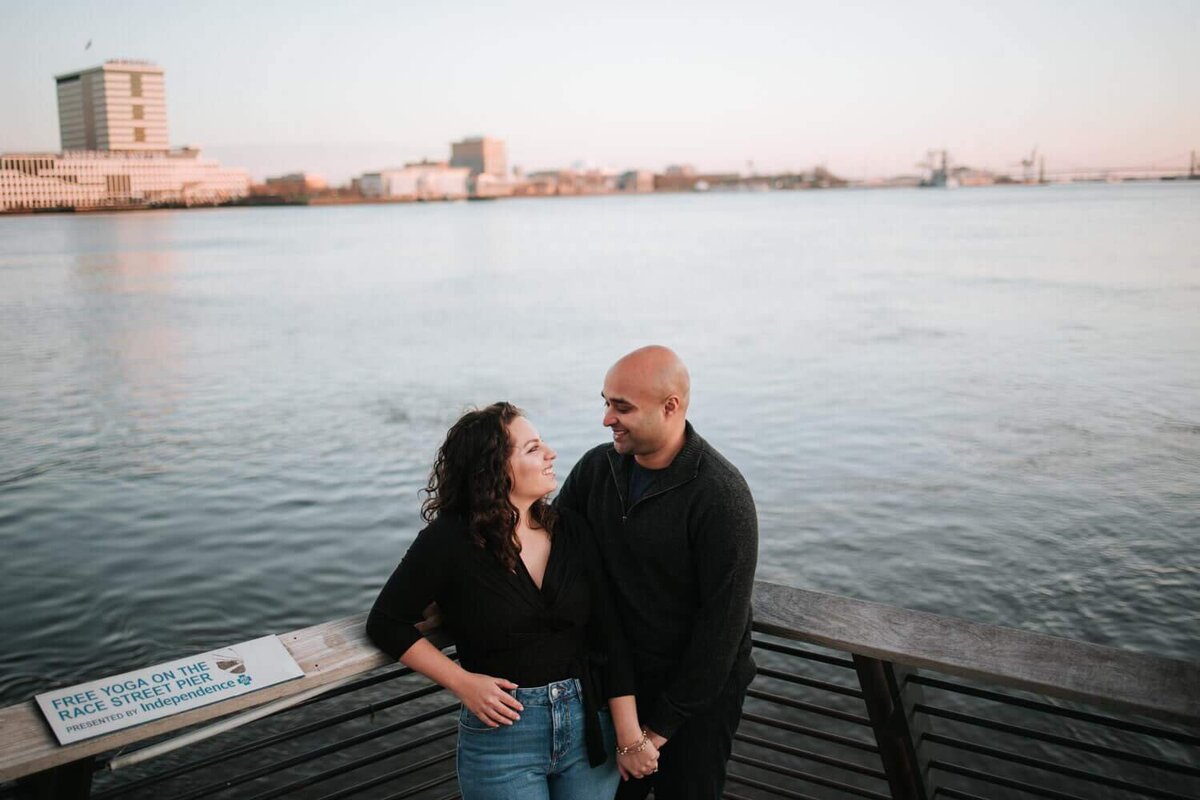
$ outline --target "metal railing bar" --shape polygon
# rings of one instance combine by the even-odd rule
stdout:
[[[457,710],[460,706],[457,702],[379,728],[361,733],[343,740],[324,745],[291,757],[200,788],[175,798],[175,800],[190,800],[227,789],[340,750],[352,747],[402,729],[414,726]]]
[[[829,664],[853,670],[853,660],[816,652],[789,645],[766,641],[755,637],[752,641],[754,647],[762,649]]]
[[[837,719],[866,727],[871,727],[870,720],[865,717],[790,698],[780,695],[752,688],[747,691],[747,696],[785,706],[799,710],[803,710]]]
[[[975,743],[958,741],[951,738],[932,733],[925,737],[926,741],[944,745],[959,750],[972,752],[1010,763],[1015,763],[1074,778],[1082,781],[1167,800],[1189,800],[1189,798],[1166,791],[1144,786],[1117,778],[1092,773],[1084,770],[1039,759]]]
[[[451,750],[414,762],[399,770],[388,773],[391,780],[410,774],[451,759],[455,757],[455,751]],[[266,800],[288,795],[295,790],[305,788],[329,777],[335,777],[321,774],[316,781],[309,781],[299,780],[271,792],[257,796],[252,800]],[[349,796],[382,783],[375,778],[346,788],[342,796]]]
[[[304,707],[314,702],[318,702],[347,694],[357,690],[414,674],[414,670],[406,667],[390,668],[381,673],[357,679],[331,690],[312,700],[296,707]]]
[[[950,773],[997,785],[1015,789],[1053,800],[1086,800],[1077,796],[1037,786],[1013,779],[994,775],[949,762],[935,760],[928,763],[928,768]]]
[[[760,666],[757,670],[757,676],[777,679],[851,697],[862,699],[863,695],[861,690],[784,671]]]
[[[832,757],[762,738],[743,733],[736,733],[734,739],[755,746],[764,748],[795,757],[820,763],[886,781],[886,774],[881,770]]]
[[[339,800],[359,793],[367,789],[373,788],[412,773],[425,766],[455,757],[457,750],[450,750],[433,757],[421,763],[421,767],[415,767],[408,765],[394,769],[350,787],[345,787],[323,796],[319,800]]]
[[[723,800],[751,800],[743,796],[734,794],[727,791],[724,791],[721,796]]]
[[[1003,703],[1106,726],[1144,735],[1167,739],[1193,746],[1200,746],[1200,736],[1150,725],[1123,720],[1102,714],[1059,707],[1045,702],[1012,696],[985,689],[973,687],[919,674],[909,676],[909,681],[920,685],[968,695]]]
[[[953,800],[988,800],[987,798],[950,787],[939,786],[934,791],[933,796],[934,800],[939,796],[944,796]]]
[[[788,777],[794,780],[799,780],[842,791],[849,794],[874,800],[892,800],[891,795],[886,795],[846,783],[792,768],[735,753],[731,756],[730,761]]]
[[[383,672],[352,680],[345,684],[326,690],[317,696],[296,705],[295,708],[303,708],[322,701],[335,698],[358,690],[399,678],[419,674],[413,669],[397,664]],[[452,660],[457,660],[457,650],[451,649],[443,653]]]
[[[727,774],[727,780],[741,784],[793,800],[820,800],[818,798],[792,790],[772,785],[765,782],[744,776],[739,775],[731,772]]]
[[[744,712],[742,717],[743,721],[754,723],[839,744],[876,755],[879,753],[878,746],[872,742],[866,742],[788,721],[780,720],[751,712]]]
[[[1161,770],[1194,777],[1200,777],[1200,768],[1166,761],[1160,758],[1122,751],[1108,746],[1085,742],[1026,727],[930,706],[923,704],[914,704],[914,710],[929,715],[977,726],[1024,738],[1042,741],[1069,749],[1081,751]]]
[[[142,763],[219,736],[223,736],[265,718],[286,712],[318,698],[350,679],[344,679],[329,685],[313,687],[301,693],[272,701],[185,731],[126,753],[118,753],[107,760],[108,769],[114,772]]]
[[[166,780],[230,759],[293,739],[401,704],[425,696],[435,694],[443,689],[438,684],[431,685],[375,703],[369,703],[299,727],[227,749],[202,759],[154,774],[93,795],[91,800],[104,800]]]
[[[384,800],[401,800],[450,781],[457,778],[456,772],[450,772],[426,782],[402,791],[384,798]]]
[[[433,733],[330,768],[256,796],[252,800],[265,800],[286,795],[293,791],[307,787],[415,749],[442,739],[457,732],[457,726],[452,726]],[[455,751],[436,755],[435,761],[451,757]],[[408,771],[414,771],[420,767],[408,764],[404,769]],[[427,762],[415,762],[423,765]]]

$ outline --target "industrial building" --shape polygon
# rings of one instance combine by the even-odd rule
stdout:
[[[461,141],[452,143],[450,165],[454,167],[464,167],[470,170],[470,177],[484,174],[501,179],[508,179],[506,147],[504,141],[485,137],[469,137]]]
[[[465,167],[454,167],[444,162],[431,162],[425,161],[406,165],[402,168],[386,169],[362,175],[357,182],[363,197],[375,199],[408,200],[443,200],[464,199],[468,197],[468,187],[469,169]]]

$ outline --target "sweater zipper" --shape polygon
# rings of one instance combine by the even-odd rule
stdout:
[[[608,464],[610,468],[610,474],[612,475],[614,482],[614,486],[617,488],[618,494],[622,502],[622,524],[624,525],[627,519],[629,511],[625,507],[625,496],[621,493],[620,482],[611,460],[608,460]]]
[[[610,460],[610,474],[612,474],[618,493],[622,500],[622,524],[624,525],[632,511],[637,505],[649,499],[666,493],[682,486],[691,481],[695,477],[693,476],[682,482],[649,494],[645,494],[634,503],[627,509],[625,509],[625,499],[620,490],[620,481]]]

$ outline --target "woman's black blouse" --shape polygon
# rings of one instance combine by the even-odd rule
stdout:
[[[514,571],[508,571],[492,553],[473,544],[465,518],[443,514],[420,533],[380,593],[367,619],[367,634],[376,645],[395,659],[401,657],[422,635],[415,627],[430,603],[436,602],[456,645],[461,665],[467,670],[509,680],[525,688],[572,678],[580,678],[588,711],[588,751],[593,765],[605,761],[596,714],[600,699],[635,694],[630,655],[608,594],[599,556],[586,521],[570,511],[560,513],[540,591],[519,557]]]

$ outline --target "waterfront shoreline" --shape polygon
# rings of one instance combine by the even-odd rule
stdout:
[[[0,218],[76,214],[134,213],[139,212],[277,207],[321,207],[410,205],[521,200],[542,200],[603,197],[703,195],[722,195],[811,192],[818,191],[845,190],[946,189],[915,184],[880,184],[848,182],[844,185],[802,187],[778,189],[769,187],[760,189],[745,185],[729,188],[658,190],[647,192],[580,192],[557,194],[525,194],[487,197],[421,198],[326,197],[294,198],[253,196],[223,203],[124,204],[112,206],[0,209]],[[951,191],[1003,188],[1087,185],[1115,185],[1200,182],[1200,176],[1183,175],[1140,178],[1122,178],[1118,180],[1088,179],[1026,183],[1015,181],[955,187]]]

